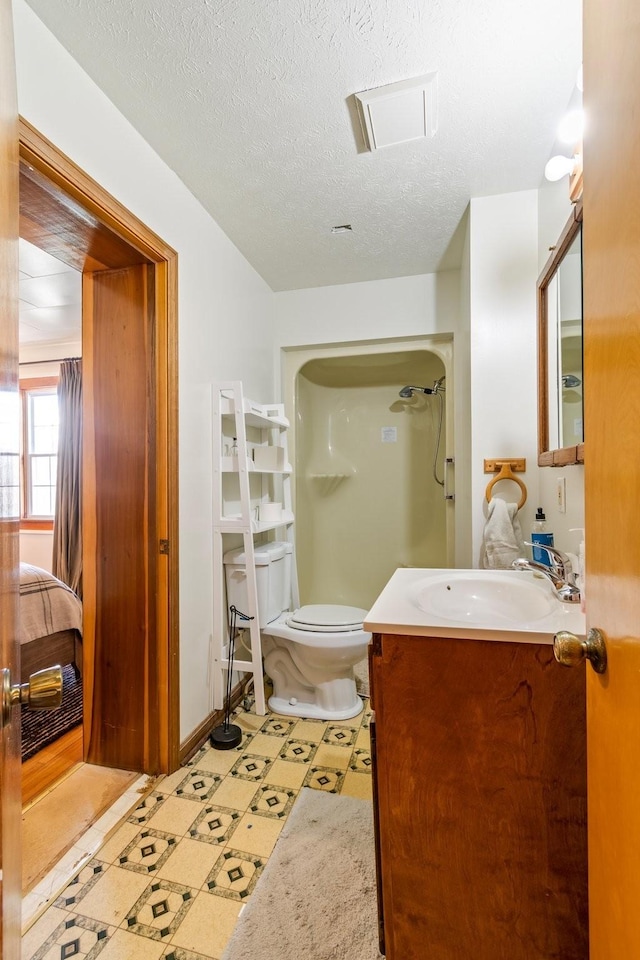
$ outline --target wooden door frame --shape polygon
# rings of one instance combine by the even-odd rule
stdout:
[[[154,368],[147,372],[156,384],[156,461],[154,498],[158,539],[168,541],[170,553],[160,556],[154,586],[154,613],[157,627],[150,639],[149,657],[153,667],[141,681],[145,707],[146,742],[144,747],[145,771],[149,773],[171,772],[179,766],[179,638],[178,525],[178,362],[177,253],[25,120],[19,118],[20,159],[70,198],[70,208],[79,206],[98,222],[98,234],[103,228],[140,254],[140,261],[150,262],[154,275],[155,301],[153,321],[156,340]],[[90,618],[85,624],[85,663],[92,669],[94,648]],[[88,250],[84,260],[85,273],[116,264],[103,264]],[[149,689],[149,674],[154,677],[154,690]],[[85,498],[93,493],[90,486],[83,491]],[[88,728],[90,718],[85,718],[85,732]],[[92,676],[90,672],[86,679],[90,687]],[[93,536],[90,529],[84,535]]]

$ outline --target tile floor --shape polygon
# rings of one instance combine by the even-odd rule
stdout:
[[[66,960],[71,957],[110,960],[219,960],[242,907],[250,896],[276,842],[297,795],[303,786],[364,798],[371,798],[369,723],[368,700],[360,717],[340,722],[298,720],[269,713],[265,718],[240,708],[233,719],[244,731],[242,743],[235,751],[216,751],[205,745],[186,766],[157,783],[152,790],[23,937],[22,960]]]

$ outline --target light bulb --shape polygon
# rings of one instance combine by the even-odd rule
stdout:
[[[551,158],[546,164],[544,174],[546,179],[552,182],[560,180],[564,176],[573,172],[575,165],[575,158],[570,158],[560,155]]]
[[[557,129],[557,136],[560,142],[574,144],[582,140],[584,129],[584,112],[580,109],[576,109],[566,114],[560,122]]]

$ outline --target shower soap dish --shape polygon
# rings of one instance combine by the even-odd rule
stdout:
[[[352,475],[344,473],[339,474],[321,473],[310,474],[311,479],[319,485],[321,495],[327,495],[333,493],[343,480],[347,479]]]

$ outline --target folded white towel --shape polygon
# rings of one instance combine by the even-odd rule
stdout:
[[[513,560],[525,556],[525,549],[518,515],[518,506],[514,503],[508,503],[499,498],[493,498],[489,501],[480,559],[481,567],[488,569],[510,569]]]

